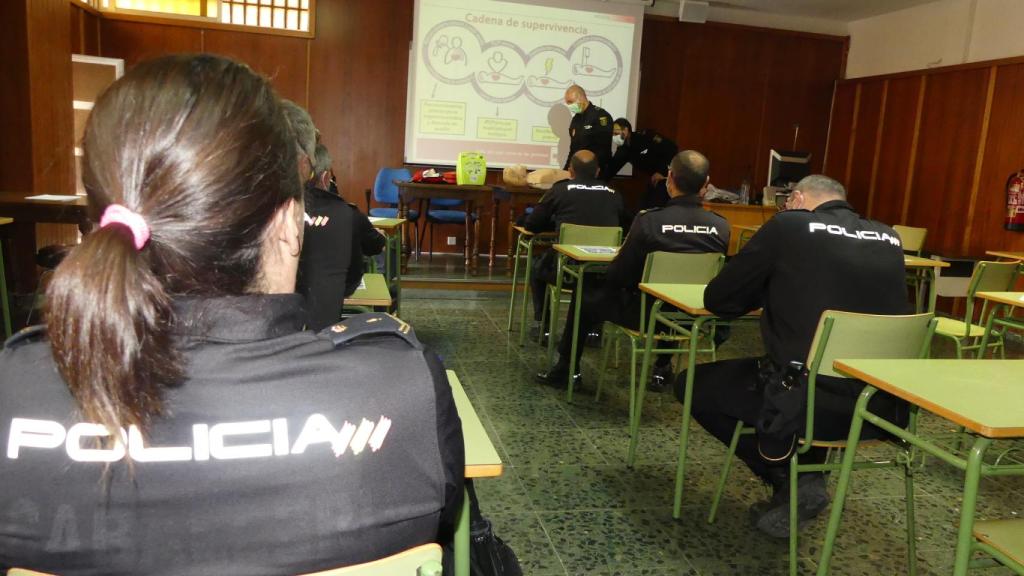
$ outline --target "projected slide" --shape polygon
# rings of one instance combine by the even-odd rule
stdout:
[[[532,167],[562,166],[568,151],[570,113],[563,103],[565,89],[575,83],[583,86],[591,100],[614,116],[634,117],[635,53],[643,8],[597,3],[597,10],[633,11],[633,15],[485,0],[420,0],[417,5],[407,120],[406,162],[452,164],[461,151],[474,151],[484,154],[490,167],[522,163]]]

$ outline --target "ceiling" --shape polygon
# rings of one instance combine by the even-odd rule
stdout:
[[[891,12],[918,5],[929,3],[936,0],[709,0],[711,7],[745,10],[756,12],[791,15],[842,21],[847,22]]]

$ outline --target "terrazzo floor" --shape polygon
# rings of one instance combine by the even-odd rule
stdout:
[[[647,394],[637,464],[632,470],[626,466],[628,385],[628,354],[623,353],[621,367],[609,369],[601,401],[592,398],[599,362],[598,350],[588,349],[583,360],[584,387],[569,405],[562,391],[533,383],[533,374],[547,367],[541,347],[529,342],[521,348],[506,330],[508,294],[462,291],[405,290],[402,317],[412,324],[419,338],[442,357],[447,368],[455,370],[506,465],[502,477],[476,481],[484,515],[493,520],[494,532],[514,549],[527,575],[786,575],[788,562],[786,542],[766,538],[749,524],[747,507],[769,494],[742,464],[734,467],[715,525],[707,522],[708,508],[726,449],[694,423],[692,427],[682,519],[672,520],[671,509],[681,407],[670,394]],[[877,576],[906,574],[903,479],[897,470],[855,472],[831,574]],[[918,574],[950,574],[958,517],[962,474],[931,458],[917,477]],[[1024,511],[1024,478],[984,479],[979,500],[979,517],[1012,518]],[[825,513],[800,532],[801,574],[814,574],[827,519]],[[760,337],[754,324],[735,326],[732,338],[720,348],[719,358],[742,357],[761,353]],[[922,429],[941,431],[951,429],[949,423],[927,414],[922,419]],[[1024,357],[1020,345],[1010,347],[1010,357]],[[998,568],[976,572],[987,575],[1011,574]],[[949,351],[938,345],[936,356],[945,356]]]

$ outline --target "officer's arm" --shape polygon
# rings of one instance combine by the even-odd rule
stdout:
[[[359,233],[359,244],[362,252],[361,256],[374,256],[380,254],[383,250],[386,243],[386,237],[374,227],[366,215],[354,210],[353,213],[354,224]]]
[[[708,285],[704,293],[705,308],[718,316],[725,318],[734,318],[762,307],[767,290],[768,282],[774,270],[777,254],[783,243],[779,237],[781,230],[776,220],[770,220],[745,244],[741,251],[730,260],[723,269]]]
[[[609,265],[606,275],[606,282],[611,288],[626,289],[635,289],[641,280],[646,256],[645,233],[644,227],[645,221],[640,214],[634,221],[623,245],[616,257]]]
[[[523,224],[526,229],[535,233],[550,231],[554,231],[554,212],[557,199],[557,191],[553,189],[545,193],[539,202],[535,205],[532,213],[527,215]]]
[[[629,144],[625,144],[616,148],[616,151],[609,163],[607,171],[603,176],[605,181],[609,181],[614,178],[629,160]]]
[[[327,211],[328,219],[327,224],[316,228],[308,228],[306,232],[315,231],[306,235],[303,247],[303,258],[309,263],[303,267],[303,272],[309,328],[318,331],[337,322],[340,316],[342,301],[345,295],[347,271],[352,257],[353,244],[351,220],[339,204],[337,208],[333,207]]]
[[[351,248],[351,254],[345,281],[344,295],[346,299],[355,292],[359,285],[364,273],[365,266],[363,252],[361,245],[363,231],[359,230],[359,226],[357,222],[360,214],[353,212],[354,219],[352,231]]]
[[[443,365],[434,353],[427,351],[424,353],[434,383],[437,436],[441,462],[445,478],[445,491],[441,519],[442,525],[450,527],[454,526],[457,513],[462,503],[465,466],[465,452],[461,424]]]

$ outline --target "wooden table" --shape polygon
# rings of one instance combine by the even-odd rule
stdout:
[[[454,371],[448,369],[447,374],[454,399],[456,408],[461,421],[465,450],[465,479],[477,478],[496,477],[503,473],[503,464],[498,454]],[[470,516],[470,506],[467,492],[458,515],[454,538],[455,576],[469,576]]]
[[[937,292],[936,280],[938,269],[951,266],[948,262],[910,255],[905,255],[905,267],[910,269],[923,270],[926,276],[926,280],[929,286],[929,302],[928,311],[934,312],[936,304]],[[918,313],[922,312],[920,305],[920,297],[915,298],[917,303],[916,310]]]
[[[476,259],[479,251],[478,240],[480,218],[477,212],[480,206],[485,205],[487,201],[492,198],[493,188],[486,186],[422,183],[394,180],[399,189],[399,218],[406,219],[408,214],[408,204],[416,200],[428,200],[437,198],[458,199],[464,202],[463,208],[465,212],[465,267],[472,273],[476,272]],[[429,204],[424,210],[425,218],[429,212]]]
[[[516,228],[516,208],[538,203],[547,190],[524,186],[515,186],[503,185],[493,187],[493,207],[491,217],[491,232],[489,258],[489,267],[493,267],[495,262],[497,217],[500,203],[505,201],[508,205],[509,215],[507,233],[508,259],[513,259],[513,233]]]
[[[1024,330],[1024,318],[1017,318],[1013,316],[1018,308],[1024,308],[1024,292],[978,292],[975,296],[992,304],[985,326],[985,330],[979,347],[978,358],[982,358],[985,351],[994,326]],[[1000,310],[1004,311],[1003,317],[996,317]]]
[[[760,205],[734,204],[711,202],[703,202],[704,209],[712,211],[722,216],[729,222],[731,230],[728,254],[732,255],[738,252],[741,227],[760,227],[779,211],[775,205],[768,206]]]
[[[12,274],[8,278],[11,282],[11,290],[21,293],[30,293],[35,290],[37,283],[37,272],[35,256],[39,244],[36,224],[71,224],[78,225],[80,231],[85,231],[89,222],[86,197],[78,196],[68,201],[51,201],[27,200],[28,196],[38,195],[30,192],[19,192],[5,191],[0,193],[0,216],[13,218],[14,222],[6,227],[4,236],[11,240],[6,247],[10,256],[9,264]]]
[[[555,297],[551,303],[549,314],[549,333],[547,349],[548,363],[553,362],[554,348],[559,302],[557,295],[561,294],[564,273],[576,278],[576,293],[574,310],[569,312],[573,314],[572,331],[572,343],[569,364],[567,395],[567,401],[572,402],[574,383],[573,377],[576,372],[576,347],[583,344],[578,341],[578,328],[582,303],[585,274],[595,268],[602,268],[613,260],[618,252],[619,247],[599,246],[588,246],[564,244],[554,244],[553,248],[558,254],[558,266],[556,276]]]
[[[1024,260],[1024,252],[1003,251],[994,250],[990,251],[986,251],[986,254],[1000,258],[1012,260]]]
[[[682,423],[676,473],[673,515],[677,520],[680,516],[691,413],[693,385],[699,337],[703,324],[718,319],[704,307],[704,284],[676,284],[642,283],[638,286],[641,292],[656,298],[647,319],[645,349],[641,366],[640,379],[637,388],[637,401],[631,418],[629,450],[626,461],[631,467],[635,457],[638,440],[640,419],[650,367],[656,327],[659,323],[681,333],[690,333],[685,386],[684,390]],[[693,318],[691,327],[680,326],[677,318],[673,318],[660,311],[665,304],[672,306]],[[755,311],[742,318],[753,319],[760,317],[760,311]]]
[[[998,463],[984,463],[984,455],[994,439],[1024,438],[1024,360],[835,360],[835,370],[867,383],[857,401],[817,574],[821,576],[828,574],[832,549],[841,519],[857,448],[864,422],[872,424],[925,452],[966,472],[954,565],[954,576],[966,576],[973,549],[972,531],[980,476],[1024,475],[1024,463],[1006,457]],[[909,402],[914,413],[922,408],[963,427],[975,434],[973,445],[967,452],[946,449],[927,439],[867,411],[868,402],[879,389]]]
[[[400,218],[369,217],[369,220],[374,227],[384,233],[386,238],[385,253],[385,267],[384,274],[388,284],[394,288],[396,301],[395,306],[396,314],[400,314],[401,300],[401,273],[402,231],[407,220]]]
[[[525,341],[527,305],[530,295],[530,280],[532,273],[532,260],[534,247],[541,244],[549,245],[557,239],[557,232],[548,232],[534,233],[520,226],[512,225],[511,230],[517,232],[516,245],[512,269],[512,287],[510,299],[507,330],[511,331],[513,322],[517,291],[517,283],[519,275],[519,267],[522,251],[525,250],[525,257],[523,279],[522,300],[520,314],[520,325],[519,346],[523,345]]]
[[[386,311],[391,307],[392,300],[386,279],[383,274],[375,273],[368,273],[363,275],[361,286],[355,290],[352,295],[344,299],[343,306],[354,307],[364,307],[374,309],[382,309]]]

